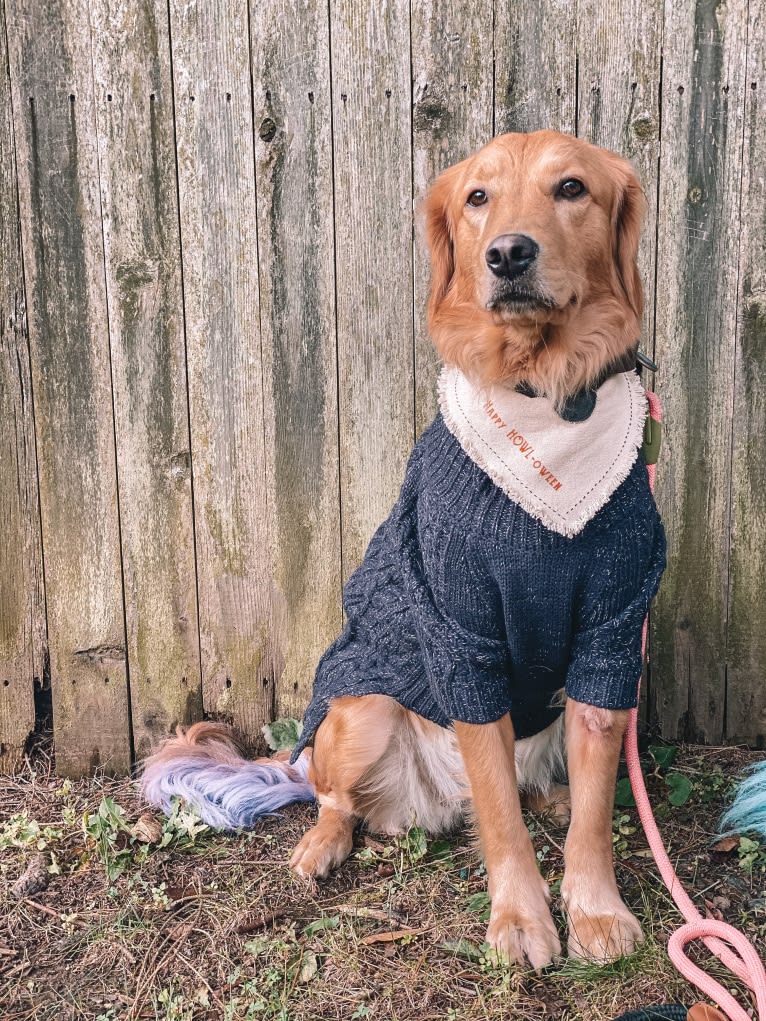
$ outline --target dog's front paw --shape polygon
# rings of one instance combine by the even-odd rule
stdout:
[[[306,833],[294,850],[290,860],[290,868],[297,874],[305,878],[319,879],[326,878],[331,870],[344,862],[352,850],[353,842],[353,829],[341,826],[334,828],[323,825],[320,819],[320,823]]]
[[[643,935],[639,922],[620,899],[619,904],[612,906],[605,910],[587,912],[574,905],[567,907],[569,933],[568,942],[568,952],[570,957],[584,960],[599,964],[605,964],[632,953],[643,940]]]
[[[500,958],[526,965],[538,970],[548,966],[561,954],[561,947],[556,928],[547,905],[535,917],[523,917],[517,912],[499,909],[492,911],[487,932],[487,941]]]

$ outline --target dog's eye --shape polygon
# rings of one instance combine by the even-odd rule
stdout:
[[[579,179],[567,179],[559,186],[557,195],[564,198],[573,199],[585,194],[586,190],[585,185]]]
[[[484,205],[487,201],[487,194],[482,190],[477,189],[470,193],[467,199],[467,204],[474,207],[478,207]]]

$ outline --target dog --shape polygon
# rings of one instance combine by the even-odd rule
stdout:
[[[637,697],[643,621],[665,565],[664,535],[638,451],[646,404],[635,370],[643,297],[636,259],[645,200],[635,173],[625,159],[570,136],[544,131],[502,135],[437,178],[425,200],[425,226],[433,270],[427,324],[446,369],[440,385],[442,412],[415,446],[399,500],[343,592],[348,624],[321,660],[300,743],[292,758],[247,761],[228,727],[201,722],[179,733],[144,764],[143,787],[148,800],[165,808],[179,794],[215,827],[236,828],[293,800],[318,800],[318,820],[297,845],[289,863],[298,875],[320,879],[348,858],[357,823],[381,833],[403,833],[415,822],[433,834],[449,832],[470,809],[476,819],[492,904],[486,940],[503,957],[541,970],[561,954],[559,936],[522,813],[522,806],[570,817],[561,894],[567,918],[569,955],[603,963],[631,952],[642,938],[640,925],[618,893],[611,850],[614,789],[623,732]],[[612,473],[604,491],[601,466],[571,508],[566,486],[577,487],[580,465],[600,458]],[[539,418],[539,441],[526,435]]]

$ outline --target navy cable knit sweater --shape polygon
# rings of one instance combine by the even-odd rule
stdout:
[[[569,538],[552,531],[521,509],[469,458],[439,415],[414,447],[398,502],[372,539],[363,562],[344,587],[345,629],[321,659],[296,756],[313,735],[329,709],[330,700],[343,695],[385,694],[437,724],[491,722],[510,711],[517,737],[529,737],[553,722],[562,709],[550,706],[552,696],[563,687],[577,701],[611,709],[635,707],[641,666],[642,625],[665,565],[665,534],[649,488],[642,455],[612,497],[578,535]]]

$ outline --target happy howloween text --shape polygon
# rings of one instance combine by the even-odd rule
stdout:
[[[508,424],[496,410],[491,400],[487,399],[483,407],[484,410],[498,429],[507,430],[505,434],[507,438],[518,452],[544,480],[556,491],[562,489],[562,483],[544,464],[540,458],[536,457],[534,448],[515,427],[508,428]]]

